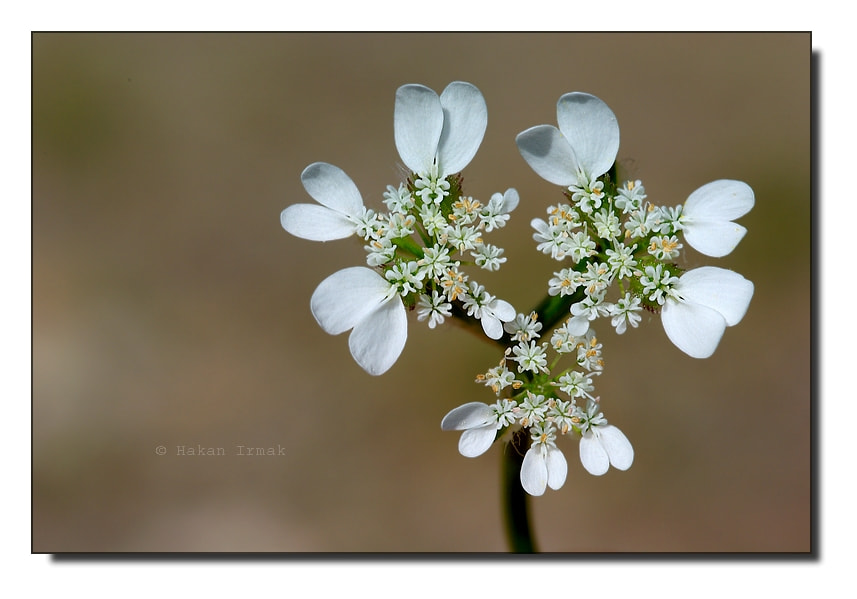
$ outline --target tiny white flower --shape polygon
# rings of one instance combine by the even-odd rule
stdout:
[[[691,193],[686,201],[679,221],[683,230],[684,237],[688,244],[701,253],[713,257],[721,257],[730,253],[737,245],[746,233],[746,228],[731,221],[744,215],[751,210],[754,204],[754,194],[749,185],[740,181],[730,180],[719,180],[704,185]]]
[[[301,174],[301,180],[307,193],[320,204],[293,204],[282,211],[280,217],[282,227],[293,236],[314,241],[327,241],[345,238],[356,233],[358,228],[367,226],[366,212],[360,192],[348,175],[337,167],[327,163],[317,162],[308,166]]]
[[[537,249],[545,254],[550,254],[553,259],[560,260],[565,257],[567,250],[568,232],[557,224],[549,224],[543,220],[536,218],[531,221],[531,225],[536,231],[533,235],[533,239],[538,243]]]
[[[581,463],[589,473],[598,476],[605,474],[611,465],[620,470],[627,470],[632,465],[634,457],[633,447],[622,431],[609,423],[598,410],[598,403],[590,401],[584,414],[581,425],[582,435],[579,448]]]
[[[535,341],[530,341],[529,344],[522,341],[513,347],[512,351],[514,355],[512,359],[518,363],[518,372],[530,371],[533,372],[546,371],[547,361],[544,345],[537,345]]]
[[[370,266],[380,266],[391,262],[395,256],[397,248],[389,238],[384,237],[379,239],[370,241],[364,248],[367,252],[367,264]]]
[[[685,272],[672,287],[673,294],[668,297],[661,311],[662,323],[668,338],[680,349],[693,358],[707,358],[713,354],[726,328],[740,322],[747,310],[754,291],[753,283],[734,271],[716,267],[706,266]]]
[[[641,208],[642,202],[647,196],[645,190],[640,180],[630,181],[630,180],[617,190],[618,193],[615,202],[616,207],[622,209],[624,214],[635,211]]]
[[[449,216],[449,219],[459,225],[469,225],[475,222],[479,216],[482,206],[479,201],[469,196],[460,196],[452,205],[452,212]]]
[[[383,193],[383,201],[387,207],[392,212],[400,212],[405,213],[414,207],[414,200],[404,183],[401,183],[397,189],[391,185],[387,185],[387,191]]]
[[[465,457],[476,457],[486,452],[494,442],[497,430],[514,422],[513,408],[515,404],[506,398],[498,401],[492,406],[479,402],[471,402],[455,408],[445,415],[441,423],[441,429],[445,431],[463,431],[459,441],[459,452]]]
[[[395,143],[403,162],[412,172],[422,175],[430,174],[435,165],[435,180],[442,180],[448,175],[461,171],[472,159],[482,141],[487,125],[487,108],[481,92],[472,84],[463,82],[454,82],[449,84],[440,96],[428,87],[417,84],[410,84],[400,87],[396,93],[394,116]]]
[[[650,301],[663,305],[667,298],[674,298],[676,292],[674,288],[680,278],[674,276],[663,264],[659,263],[653,266],[649,265],[645,267],[645,272],[640,275],[640,282],[643,286],[643,292]]]
[[[638,264],[634,257],[635,245],[628,247],[620,242],[616,242],[614,249],[607,249],[605,253],[608,259],[607,261],[611,269],[611,279],[620,279],[632,276],[634,268]]]
[[[679,256],[679,251],[683,246],[675,235],[656,235],[651,238],[647,249],[649,254],[660,260],[666,261],[673,260]]]
[[[415,292],[421,288],[424,271],[421,270],[417,262],[413,261],[405,262],[403,261],[393,265],[391,269],[386,271],[385,278],[393,284],[397,292],[402,295],[407,295]]]
[[[429,279],[438,279],[453,266],[458,266],[449,258],[449,248],[437,245],[424,248],[423,257],[418,260],[417,263],[423,271],[423,276]]]
[[[575,404],[572,402],[559,399],[552,399],[550,403],[550,408],[548,412],[548,419],[556,425],[562,435],[569,432],[576,423],[574,410]]]
[[[311,297],[311,312],[323,330],[332,335],[337,335],[350,329],[349,346],[352,355],[357,363],[370,374],[379,375],[387,371],[395,362],[403,350],[407,337],[407,316],[404,304],[392,285],[375,271],[365,267],[350,267],[334,273],[320,283]]]
[[[574,263],[576,263],[596,253],[596,243],[590,238],[588,234],[582,231],[578,231],[571,234],[568,238],[564,247]]]
[[[593,218],[593,222],[595,225],[598,236],[604,239],[611,239],[619,237],[621,230],[619,219],[612,210],[605,208],[598,211]]]
[[[538,175],[550,182],[565,187],[578,184],[581,172],[590,183],[609,170],[615,160],[619,145],[619,128],[615,115],[601,99],[578,91],[561,96],[557,104],[557,118],[558,128],[548,125],[535,126],[519,134],[515,140],[523,157]]]
[[[446,228],[445,233],[447,237],[447,243],[459,251],[462,252],[475,249],[476,245],[482,242],[478,229],[472,226],[454,225]]]
[[[544,395],[537,394],[527,391],[527,398],[515,409],[518,415],[522,426],[527,427],[542,422],[550,405]]]
[[[417,316],[419,321],[429,320],[428,324],[429,328],[434,329],[436,325],[441,324],[445,321],[445,318],[451,316],[451,304],[445,301],[445,296],[438,294],[437,290],[432,290],[431,297],[421,293],[417,307]]]
[[[581,397],[593,398],[590,392],[594,390],[594,386],[591,378],[595,373],[586,374],[573,370],[565,373],[558,379],[559,388],[573,399]]]
[[[485,270],[494,271],[498,270],[501,264],[506,262],[507,258],[502,256],[504,250],[492,244],[481,244],[476,246],[471,254],[475,259],[476,264]]]
[[[531,429],[532,443],[523,460],[520,475],[521,484],[525,491],[531,495],[536,496],[543,495],[547,487],[556,490],[562,487],[566,479],[567,473],[567,463],[563,454],[556,446],[555,441],[556,437],[554,425],[546,422],[535,425]]]
[[[548,291],[549,295],[554,296],[558,295],[565,296],[573,294],[582,283],[581,273],[570,268],[565,268],[558,272],[555,272],[553,277],[549,280],[549,287]]]
[[[490,387],[495,394],[499,394],[504,389],[509,386],[513,386],[517,383],[514,375],[505,365],[505,359],[504,362],[497,366],[489,369],[487,373],[478,375],[476,381]]]
[[[481,321],[482,327],[487,336],[493,339],[500,339],[503,334],[503,323],[515,320],[516,312],[513,306],[504,300],[498,299],[485,291],[483,286],[472,281],[468,294],[464,297],[463,302],[469,316],[473,316]]]
[[[505,323],[504,330],[511,335],[515,341],[528,341],[539,338],[539,332],[543,326],[535,312],[531,312],[529,315],[519,314],[516,316],[515,320]]]
[[[589,371],[599,371],[603,370],[603,362],[601,350],[602,346],[598,341],[593,329],[588,330],[583,338],[577,346],[577,363],[583,368]]]
[[[611,323],[615,328],[617,334],[624,334],[628,324],[635,328],[637,327],[642,318],[637,312],[642,311],[641,300],[628,292],[614,304],[611,306],[610,315],[612,316]]]
[[[486,206],[480,211],[480,216],[486,232],[490,232],[497,228],[502,228],[510,218],[510,214],[517,206],[519,202],[519,196],[517,191],[513,188],[509,188],[502,194],[498,193],[494,193]]]

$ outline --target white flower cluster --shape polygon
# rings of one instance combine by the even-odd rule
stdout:
[[[309,165],[300,176],[306,191],[318,204],[294,204],[281,212],[282,228],[298,237],[319,241],[358,236],[366,252],[366,265],[343,269],[321,281],[311,298],[311,311],[322,328],[332,335],[350,330],[349,347],[357,363],[373,376],[387,371],[399,357],[407,339],[407,310],[413,310],[432,329],[452,316],[480,322],[485,335],[506,347],[501,362],[476,379],[495,393],[495,404],[472,402],[453,409],[442,419],[441,429],[462,431],[458,450],[467,457],[480,456],[505,433],[529,436],[519,478],[525,491],[535,496],[564,485],[568,465],[556,442],[560,436],[580,436],[579,451],[583,467],[594,475],[631,467],[635,452],[623,433],[604,418],[592,381],[603,372],[604,360],[592,324],[606,317],[619,335],[640,324],[642,310],[659,314],[668,339],[692,358],[706,358],[714,352],[725,331],[742,320],[754,292],[753,284],[733,271],[709,265],[688,270],[677,265],[686,245],[712,258],[730,254],[747,231],[733,221],[752,209],[755,195],[747,183],[721,179],[702,186],[677,207],[652,204],[640,180],[615,181],[611,173],[619,147],[619,128],[613,111],[596,96],[577,92],[562,95],[557,104],[557,126],[541,125],[525,130],[515,138],[521,155],[538,175],[562,188],[563,200],[547,208],[546,218],[532,220],[537,250],[562,263],[547,284],[547,298],[535,312],[518,314],[511,304],[490,294],[461,267],[469,264],[494,272],[506,261],[503,249],[484,241],[484,235],[503,227],[520,201],[514,188],[492,195],[486,204],[463,193],[460,171],[472,160],[482,141],[488,120],[484,96],[470,83],[453,82],[439,95],[423,85],[407,84],[396,91],[394,118],[395,144],[410,174],[405,182],[388,186],[383,198],[386,212],[367,208],[354,182],[340,168],[321,162]]]
[[[571,306],[575,330],[581,333],[598,317],[609,317],[618,334],[638,325],[642,309],[659,312],[667,335],[678,348],[694,358],[706,358],[714,352],[725,330],[742,320],[753,293],[753,284],[735,272],[717,267],[702,267],[686,272],[675,263],[684,247],[683,241],[701,253],[719,258],[733,251],[747,230],[733,221],[750,211],[755,201],[752,189],[744,182],[729,180],[712,181],[693,192],[682,206],[668,207],[650,203],[641,180],[626,181],[617,187],[607,174],[617,155],[620,133],[615,115],[603,101],[589,94],[576,92],[563,95],[556,106],[559,128],[543,124],[520,133],[516,140],[521,154],[539,176],[564,188],[564,202],[548,207],[546,220],[532,220],[537,249],[564,264],[549,282],[548,291],[550,295],[575,296],[575,304]],[[615,283],[618,290],[615,300],[608,300],[608,292]]]
[[[441,430],[462,430],[458,449],[465,457],[476,457],[488,450],[495,440],[509,431],[526,429],[530,437],[530,446],[524,457],[520,477],[524,490],[533,495],[542,495],[547,487],[558,489],[564,484],[567,473],[567,461],[556,443],[558,436],[580,435],[580,459],[586,470],[595,475],[605,474],[610,466],[626,471],[631,466],[634,455],[632,445],[618,428],[608,423],[601,412],[598,398],[592,394],[594,387],[593,379],[603,371],[601,346],[591,329],[580,335],[570,332],[568,323],[554,330],[549,341],[538,342],[541,325],[534,314],[519,314],[515,321],[506,324],[506,330],[517,343],[507,350],[499,365],[476,377],[476,381],[490,387],[498,399],[493,405],[473,401],[454,409],[442,419]],[[565,356],[570,356],[574,366],[552,375],[548,364],[554,365]]]
[[[642,310],[659,313],[667,336],[680,350],[697,359],[713,354],[726,328],[742,320],[753,294],[753,284],[734,271],[708,266],[685,271],[676,264],[685,243],[707,256],[720,257],[732,252],[747,230],[731,221],[747,213],[755,203],[752,189],[742,181],[718,180],[693,191],[683,206],[668,207],[651,204],[639,179],[617,186],[608,174],[619,148],[619,129],[614,113],[596,96],[576,92],[561,96],[557,106],[558,126],[538,125],[519,134],[516,141],[523,157],[540,177],[563,187],[563,201],[547,208],[547,218],[531,221],[538,250],[563,264],[548,282],[548,295],[567,303],[569,314],[547,342],[536,342],[544,325],[535,313],[505,324],[514,344],[508,347],[501,364],[476,378],[490,387],[499,398],[492,407],[475,401],[453,409],[442,421],[442,430],[463,430],[458,450],[468,458],[483,454],[503,434],[526,428],[531,441],[519,474],[523,488],[532,495],[542,495],[547,487],[558,489],[565,481],[568,464],[556,444],[557,435],[580,434],[580,459],[586,470],[595,475],[605,474],[611,464],[622,471],[632,466],[633,448],[623,433],[604,418],[591,380],[604,369],[600,346],[590,325],[599,318],[609,318],[618,335],[640,324]],[[565,354],[573,358],[575,367],[551,374]],[[516,373],[509,369],[508,362],[517,362]]]
[[[413,174],[397,187],[389,186],[383,195],[386,213],[366,208],[355,184],[341,169],[326,163],[313,163],[300,175],[305,189],[319,204],[294,204],[281,213],[281,226],[294,236],[323,242],[357,235],[363,239],[367,266],[347,268],[331,275],[318,286],[311,299],[311,311],[322,328],[332,335],[352,329],[348,345],[357,363],[372,375],[382,374],[398,360],[407,338],[406,310],[416,308],[418,318],[433,328],[452,315],[454,305],[480,321],[485,334],[495,340],[503,335],[503,324],[516,316],[514,306],[490,294],[460,267],[470,263],[495,272],[506,260],[503,249],[483,241],[484,234],[503,227],[520,200],[515,189],[493,194],[487,204],[462,193],[460,171],[471,161],[481,143],[487,123],[487,109],[481,92],[470,83],[452,82],[440,96],[425,86],[413,84],[400,87],[396,94],[394,117],[395,143],[403,162]]]

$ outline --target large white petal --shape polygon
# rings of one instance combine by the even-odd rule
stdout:
[[[525,455],[522,464],[520,474],[520,478],[522,486],[527,493],[534,496],[540,496],[544,494],[547,485],[548,477],[548,472],[546,463],[541,451],[531,447]]]
[[[491,446],[495,440],[497,428],[494,426],[484,426],[471,429],[465,430],[460,437],[458,448],[461,455],[470,458],[477,457],[485,453]]]
[[[712,266],[705,266],[688,271],[681,276],[675,288],[685,300],[711,308],[722,314],[728,326],[732,326],[740,322],[747,310],[754,292],[754,287],[753,283],[734,271]]]
[[[570,335],[578,337],[582,336],[589,330],[590,324],[589,317],[580,315],[582,316],[574,316],[566,321],[565,326],[566,330]]]
[[[394,129],[395,143],[402,160],[411,171],[422,174],[428,172],[435,158],[444,122],[443,108],[436,93],[428,87],[417,84],[408,84],[399,88],[396,93],[394,113]]]
[[[742,181],[724,179],[711,182],[702,186],[690,194],[684,205],[682,213],[687,219],[698,220],[730,221],[739,218],[751,210],[754,205],[754,193],[751,187]]]
[[[497,318],[504,322],[508,322],[514,320],[516,317],[517,313],[514,307],[507,301],[500,299],[495,299],[491,305],[491,310]]]
[[[362,212],[364,206],[361,194],[356,186],[349,176],[339,168],[328,163],[318,162],[310,165],[301,173],[301,180],[306,190],[312,198],[324,206],[346,215],[353,216],[359,216]]]
[[[568,186],[577,182],[577,159],[574,152],[566,139],[557,128],[549,125],[538,125],[522,132],[515,138],[520,153],[533,170],[540,176],[546,180],[557,185]]]
[[[356,228],[354,223],[341,213],[326,207],[313,204],[295,204],[288,207],[281,212],[281,225],[288,232],[297,237],[314,241],[327,241],[345,238],[355,233]]]
[[[321,282],[312,295],[310,304],[312,313],[323,330],[330,334],[339,334],[353,327],[381,304],[390,288],[390,283],[375,271],[365,267],[350,267],[334,273]]]
[[[487,125],[487,107],[481,92],[472,84],[464,82],[454,82],[449,84],[439,97],[443,111],[443,127],[437,150],[440,176],[456,173],[462,170],[472,160],[482,141]]]
[[[395,296],[381,305],[356,324],[349,338],[349,348],[356,362],[371,375],[380,375],[387,371],[396,361],[404,348],[407,338],[407,315],[406,310],[399,296]]]
[[[441,423],[441,429],[445,431],[460,430],[484,426],[495,421],[494,420],[493,412],[489,405],[479,402],[472,402],[456,407],[444,416]]]
[[[504,330],[503,324],[496,318],[490,315],[483,315],[481,319],[481,323],[483,330],[488,337],[492,339],[499,339],[502,337]]]
[[[618,122],[612,110],[600,99],[592,95],[579,92],[564,94],[557,102],[557,116],[559,129],[568,141],[573,149],[579,164],[590,177],[596,178],[608,171],[614,162],[619,148],[620,136]]]
[[[730,221],[710,221],[693,219],[684,223],[683,235],[688,244],[702,254],[717,258],[727,255],[735,248],[747,232],[745,227]]]
[[[669,339],[681,350],[690,356],[696,358],[707,358],[713,354],[726,328],[726,320],[717,310],[698,304],[669,299],[664,305],[661,314],[662,324]]]
[[[609,470],[610,461],[606,450],[590,430],[582,435],[579,445],[580,457],[582,465],[591,474],[598,476],[605,474]]]
[[[558,449],[552,448],[547,451],[545,458],[547,474],[547,483],[550,488],[557,490],[563,486],[567,476],[567,463],[563,453]]]
[[[630,442],[620,429],[610,424],[596,428],[597,432],[600,438],[600,442],[607,452],[609,459],[611,465],[620,470],[627,470],[633,464],[634,454],[633,448]]]

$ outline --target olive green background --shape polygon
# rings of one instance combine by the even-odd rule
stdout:
[[[279,212],[290,203],[310,201],[299,181],[301,169],[319,159],[340,166],[355,180],[369,207],[381,208],[381,193],[403,174],[392,137],[395,88],[416,81],[440,91],[452,80],[472,81],[487,98],[489,121],[483,145],[464,173],[466,193],[487,201],[491,193],[515,186],[522,199],[508,227],[489,236],[510,258],[500,271],[477,276],[490,290],[525,312],[541,298],[557,263],[536,251],[529,222],[559,198],[557,189],[534,174],[516,151],[514,136],[531,125],[556,122],[555,101],[566,91],[586,91],[602,98],[616,113],[622,134],[618,160],[658,204],[679,205],[696,187],[720,177],[744,180],[756,190],[756,208],[740,221],[750,232],[731,255],[718,260],[687,251],[688,267],[711,264],[737,270],[757,285],[746,319],[727,331],[714,357],[700,361],[685,356],[668,341],[656,316],[620,337],[601,324],[606,370],[596,382],[606,416],[631,439],[637,455],[632,469],[593,478],[580,466],[575,440],[559,440],[570,465],[566,485],[531,502],[539,549],[560,552],[804,552],[811,549],[811,285],[810,35],[799,34],[34,34],[33,38],[33,550],[37,552],[490,552],[506,550],[499,500],[500,446],[473,460],[457,454],[458,434],[439,431],[441,417],[466,401],[492,401],[491,393],[472,380],[500,359],[494,347],[455,327],[430,330],[411,314],[408,343],[398,363],[381,378],[366,375],[349,356],[345,337],[321,332],[309,312],[309,297],[324,276],[364,261],[362,246],[353,239],[319,244],[291,237],[279,226]],[[226,456],[177,456],[178,446],[224,447]],[[283,456],[237,456],[237,445],[283,448]]]

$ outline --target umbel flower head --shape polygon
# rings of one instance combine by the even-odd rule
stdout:
[[[434,328],[452,316],[479,320],[486,335],[497,340],[503,335],[503,325],[517,314],[511,304],[490,294],[461,267],[468,265],[495,272],[506,260],[503,249],[484,241],[483,235],[504,227],[520,198],[513,188],[492,195],[487,205],[463,193],[460,171],[470,162],[481,144],[487,122],[486,102],[477,88],[466,82],[452,82],[440,96],[423,85],[411,84],[400,87],[395,96],[394,125],[396,147],[410,172],[406,181],[388,187],[382,198],[389,211],[377,211],[366,207],[358,187],[342,169],[324,162],[311,163],[301,174],[301,182],[317,204],[294,204],[283,210],[279,218],[284,229],[297,237],[317,241],[330,241],[355,235],[363,241],[367,266],[345,269],[325,279],[312,295],[311,310],[323,330],[335,335],[350,329],[349,344],[354,360],[370,374],[381,374],[390,368],[400,356],[407,338],[407,311],[417,308],[417,318]]]

